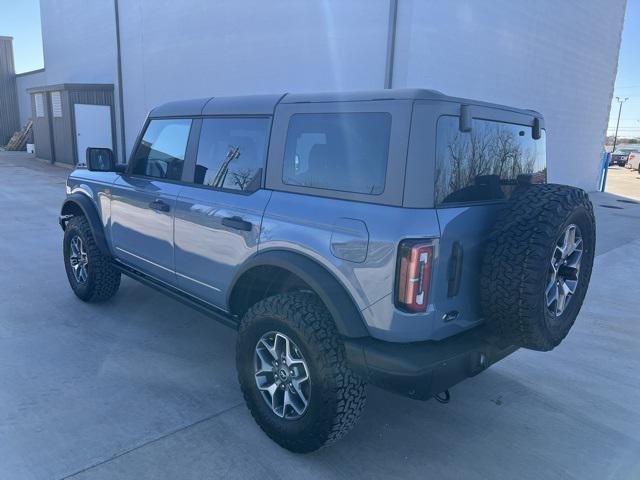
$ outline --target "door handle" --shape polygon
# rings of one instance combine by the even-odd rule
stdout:
[[[242,219],[241,217],[237,216],[230,217],[226,217],[222,219],[222,224],[237,230],[247,231],[251,231],[252,227],[251,223]]]
[[[163,212],[168,212],[170,211],[170,207],[168,204],[161,200],[154,200],[153,202],[149,203],[149,208],[156,211]]]

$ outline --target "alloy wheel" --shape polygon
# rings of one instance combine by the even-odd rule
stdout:
[[[309,369],[305,360],[296,344],[287,336],[280,332],[272,331],[262,336],[255,347],[255,378],[257,387],[266,403],[278,417],[288,419],[296,419],[301,417],[308,408],[310,397],[310,380]]]
[[[69,261],[75,280],[79,283],[86,283],[88,276],[88,257],[82,239],[77,234],[70,240],[70,252]]]
[[[580,229],[577,225],[571,224],[566,228],[557,241],[550,263],[545,294],[547,308],[554,317],[560,317],[569,304],[578,286],[580,266],[583,253],[583,241]]]

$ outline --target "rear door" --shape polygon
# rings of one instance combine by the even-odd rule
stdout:
[[[202,119],[195,162],[189,166],[185,186],[180,190],[177,200],[175,214],[175,265],[178,285],[183,290],[221,308],[225,308],[227,289],[241,264],[257,250],[263,213],[269,200],[271,192],[262,188],[271,118],[266,116],[249,117],[211,117]]]
[[[442,115],[437,119],[434,198],[441,230],[438,267],[435,272],[436,281],[432,283],[440,322],[435,338],[442,338],[481,321],[479,278],[484,244],[500,211],[519,182],[541,183],[546,181],[546,145],[544,129],[539,140],[534,139],[532,133],[533,117],[496,109],[474,107],[471,131],[461,132],[458,114]]]
[[[132,158],[127,174],[123,175],[113,184],[111,208],[111,232],[115,255],[120,259],[140,270],[168,283],[174,283],[173,229],[174,215],[191,130],[192,120],[183,118],[153,119],[149,121]]]

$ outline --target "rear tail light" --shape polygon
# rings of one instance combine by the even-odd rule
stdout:
[[[399,248],[396,299],[397,306],[411,312],[424,312],[428,304],[430,281],[434,250],[433,242],[422,240],[406,240],[401,243]]]

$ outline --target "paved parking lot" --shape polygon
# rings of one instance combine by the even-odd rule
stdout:
[[[628,196],[640,200],[639,174],[611,168],[608,188],[616,194],[593,194],[598,216],[598,255],[586,303],[569,338],[551,354],[521,350],[484,373],[454,388],[450,405],[408,400],[370,387],[365,417],[349,436],[334,446],[306,456],[290,454],[266,438],[254,423],[242,401],[235,377],[233,332],[194,311],[131,280],[124,278],[120,293],[109,303],[88,306],[76,299],[67,284],[61,254],[62,233],[56,221],[68,171],[25,156],[0,152],[0,441],[0,479],[58,479],[323,478],[553,479],[639,479],[640,471],[640,204],[628,203]]]

